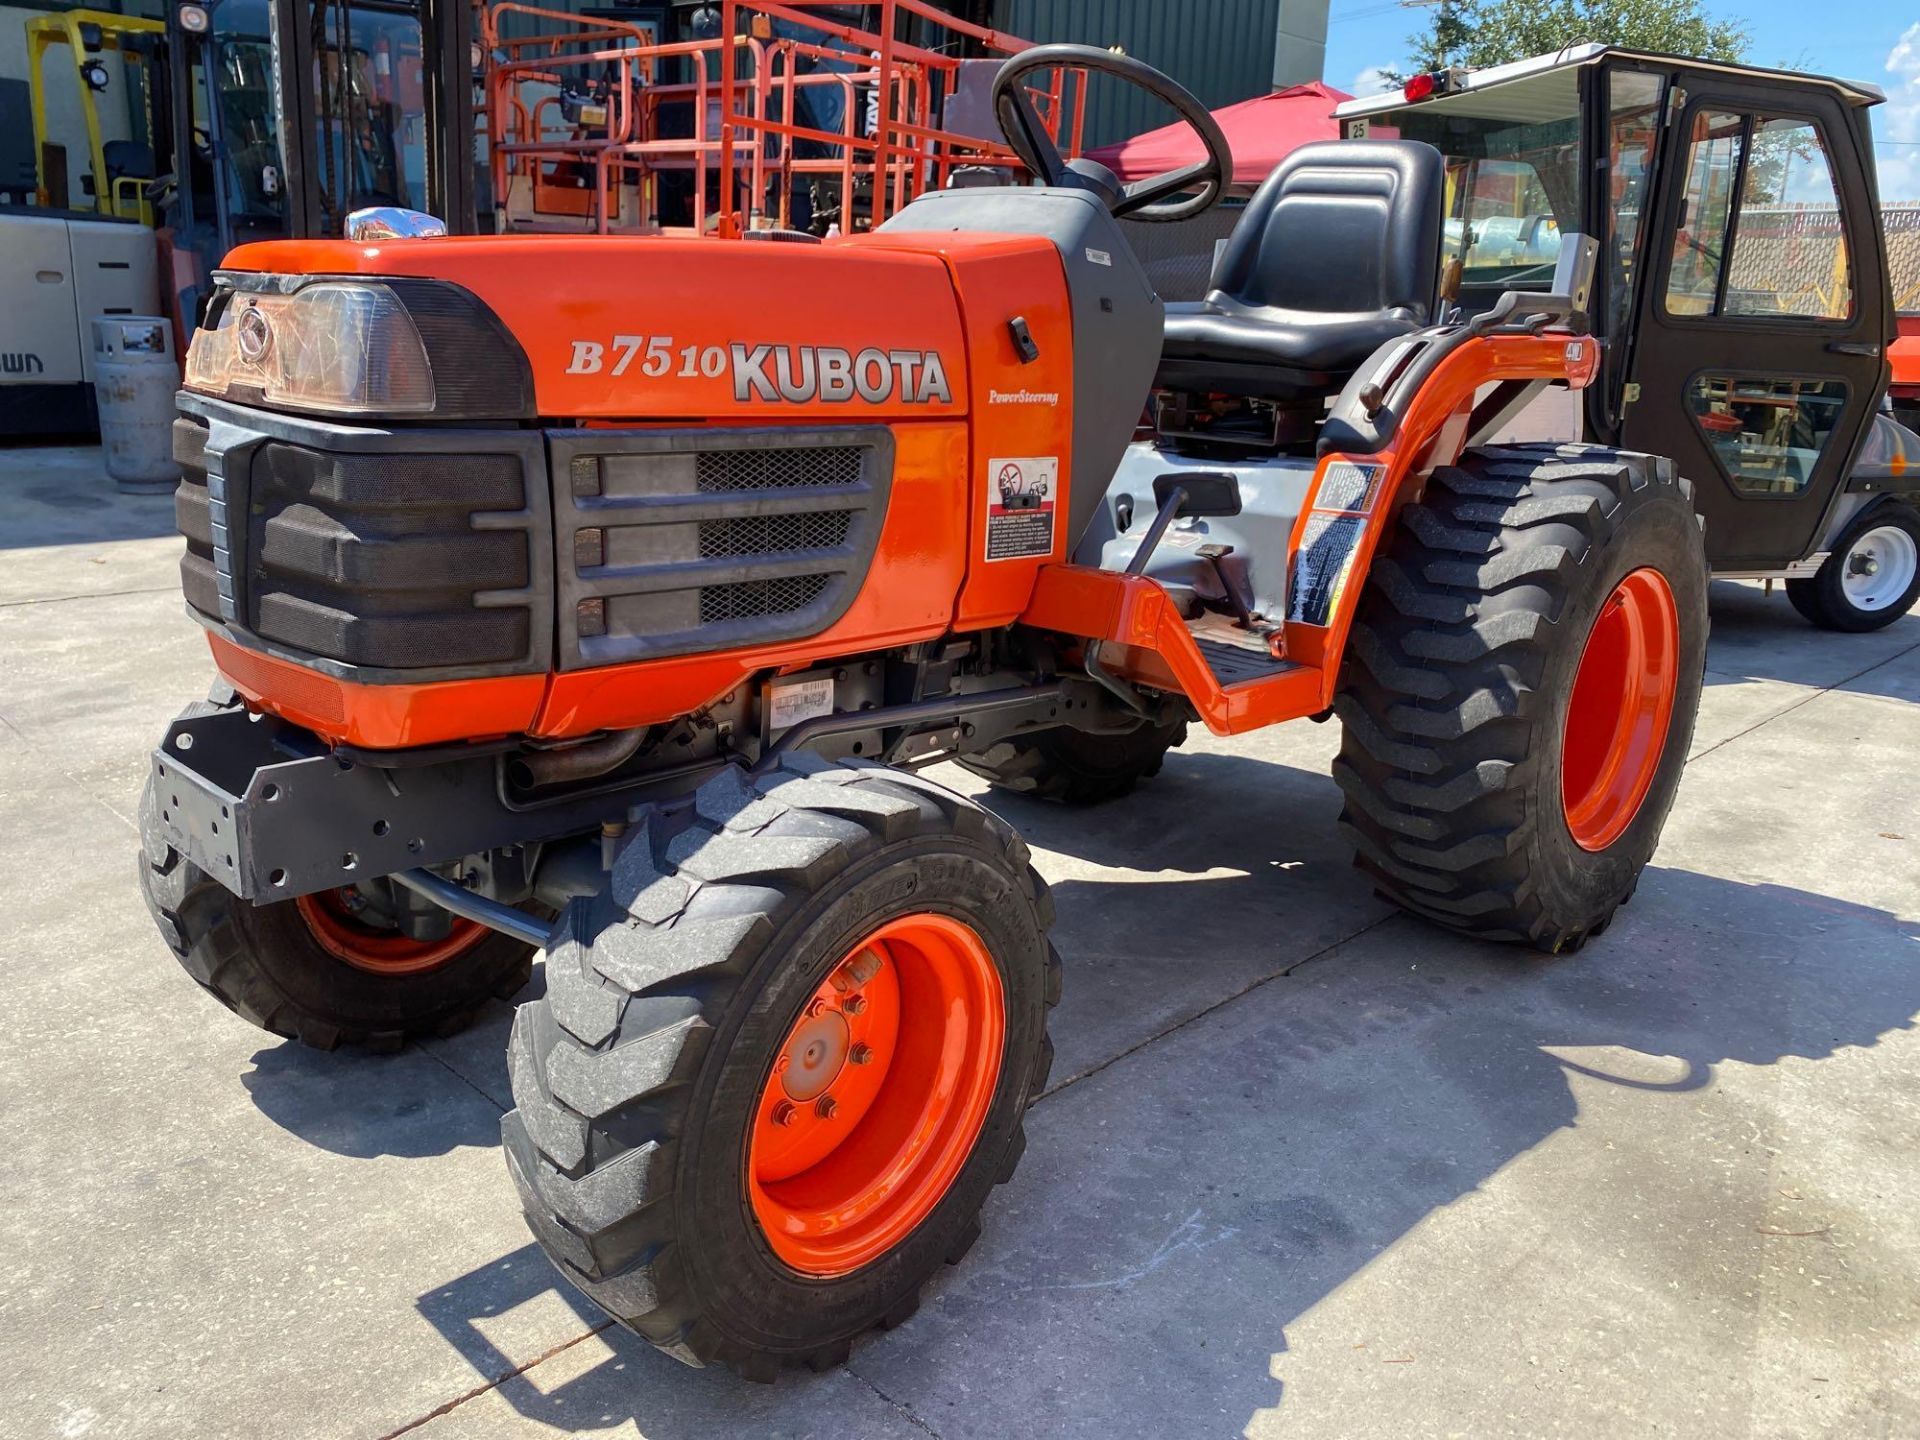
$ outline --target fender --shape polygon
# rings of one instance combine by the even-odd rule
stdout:
[[[1434,469],[1455,462],[1475,436],[1497,418],[1484,408],[1511,406],[1510,384],[1529,394],[1534,386],[1557,383],[1580,389],[1593,382],[1600,348],[1593,337],[1524,327],[1511,330],[1437,327],[1386,347],[1368,371],[1390,370],[1389,385],[1365,399],[1387,423],[1374,450],[1350,427],[1342,437],[1361,444],[1320,455],[1310,500],[1296,520],[1290,544],[1295,566],[1284,633],[1284,659],[1293,663],[1263,678],[1224,686],[1217,680],[1165,590],[1153,579],[1074,564],[1043,567],[1021,624],[1103,642],[1103,661],[1122,679],[1185,695],[1211,732],[1226,735],[1324,712],[1331,706],[1351,621],[1382,536],[1397,522],[1402,506],[1418,499]],[[1310,584],[1301,584],[1300,559],[1313,554],[1320,560]]]

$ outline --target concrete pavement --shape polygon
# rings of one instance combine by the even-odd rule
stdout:
[[[169,502],[116,496],[90,451],[0,451],[1,960],[10,979],[0,1007],[0,1328],[6,1434],[41,1436],[913,1436],[1910,1435],[1920,1428],[1920,1218],[1912,1204],[1920,1137],[1920,618],[1868,637],[1817,633],[1757,587],[1717,586],[1711,669],[1692,765],[1655,866],[1604,942],[1561,962],[1469,944],[1400,917],[1369,895],[1334,831],[1333,728],[1302,723],[1226,745],[1198,733],[1135,798],[1079,814],[995,796],[1055,887],[1067,976],[1052,1089],[1030,1115],[1027,1160],[989,1206],[982,1240],[905,1327],[859,1344],[848,1370],[757,1387],[679,1366],[613,1330],[561,1286],[524,1231],[496,1145],[508,1007],[465,1036],[384,1058],[315,1055],[256,1033],[197,992],[153,936],[134,884],[132,817],[148,745],[210,675],[204,645],[176,598]]]

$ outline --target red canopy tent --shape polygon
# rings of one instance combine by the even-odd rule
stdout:
[[[1335,105],[1353,97],[1321,82],[1311,82],[1231,105],[1213,112],[1234,156],[1233,187],[1255,188],[1289,152],[1308,142],[1339,138],[1332,112]],[[1205,151],[1193,129],[1178,121],[1117,144],[1092,149],[1088,154],[1128,182],[1201,160]]]

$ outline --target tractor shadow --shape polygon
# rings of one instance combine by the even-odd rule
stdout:
[[[445,1155],[461,1148],[498,1146],[500,1110],[464,1079],[414,1047],[392,1055],[318,1052],[291,1040],[258,1049],[240,1080],[255,1106],[267,1119],[310,1145],[351,1159],[422,1158]],[[504,1081],[504,1057],[499,1066]]]
[[[1039,846],[1058,901],[1067,995],[1052,1025],[1063,1062],[1029,1118],[1026,1161],[988,1206],[983,1238],[961,1265],[935,1278],[914,1321],[855,1346],[853,1373],[943,1437],[1147,1434],[1239,1437],[1251,1418],[1286,1408],[1289,1328],[1425,1222],[1567,1128],[1618,1124],[1618,1110],[1581,1114],[1575,1084],[1629,1097],[1633,1122],[1620,1144],[1694,1145],[1699,1101],[1721,1066],[1816,1062],[1913,1025],[1920,1008],[1920,922],[1804,891],[1654,866],[1610,934],[1583,954],[1556,961],[1451,937],[1387,912],[1349,868],[1332,822],[1339,797],[1325,775],[1231,755],[1176,753],[1162,778],[1124,803],[1078,814],[995,796],[994,804]],[[589,1331],[601,1318],[528,1245],[419,1298],[419,1315],[486,1377],[519,1415],[561,1431],[631,1419],[648,1435],[809,1432],[831,1404],[847,1404],[849,1378],[788,1373],[770,1388],[685,1369],[614,1328],[532,1367],[486,1338],[495,1318],[520,1304],[566,1302]],[[1644,1264],[1649,1291],[1678,1273],[1704,1289],[1700,1304],[1734,1303],[1749,1252],[1711,1253],[1722,1198],[1713,1182],[1679,1183],[1658,1166],[1628,1178],[1670,1217],[1655,1233],[1606,1208],[1581,1220]],[[1369,1316],[1380,1365],[1420,1342],[1396,1307]],[[1477,1260],[1455,1248],[1430,1280],[1436,1290],[1471,1289]],[[1301,954],[1296,929],[1335,937]]]
[[[544,994],[544,970],[536,963],[530,983],[507,1003],[491,999],[472,1025],[455,1036],[411,1044],[395,1055],[370,1055],[349,1049],[326,1053],[289,1040],[257,1050],[241,1080],[256,1108],[276,1125],[315,1146],[353,1159],[434,1157],[465,1148],[498,1148],[500,1115],[512,1105],[506,1054],[515,1005],[531,1002]]]

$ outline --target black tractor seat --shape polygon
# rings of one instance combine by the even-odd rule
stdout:
[[[1261,185],[1234,228],[1204,301],[1167,304],[1158,386],[1191,393],[1218,393],[1284,401],[1330,394],[1383,343],[1428,324],[1435,300],[1444,205],[1444,159],[1435,147],[1411,141],[1346,141],[1309,144],[1289,155]]]

